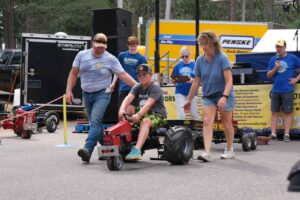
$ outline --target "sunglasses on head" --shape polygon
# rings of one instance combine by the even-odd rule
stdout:
[[[102,39],[98,40],[92,40],[96,43],[108,44],[106,43],[108,42]]]
[[[190,56],[186,55],[182,55],[181,58],[188,58]]]

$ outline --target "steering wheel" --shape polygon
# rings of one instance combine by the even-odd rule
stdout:
[[[124,113],[123,115],[126,120],[132,122],[132,114]]]

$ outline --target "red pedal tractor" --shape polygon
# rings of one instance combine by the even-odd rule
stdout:
[[[15,113],[17,117],[12,119],[9,118],[11,118],[6,112],[3,121],[0,125],[3,129],[13,129],[16,134],[24,139],[30,139],[31,136],[33,132],[37,130],[36,117],[36,112],[34,112],[23,110],[19,108],[18,108]]]
[[[193,139],[192,132],[190,128],[184,125],[183,121],[177,120],[180,123],[178,123],[161,127],[151,131],[142,149],[142,154],[146,150],[153,149],[157,149],[158,153],[158,158],[151,158],[151,160],[167,160],[169,163],[178,165],[187,164],[192,156],[193,150]],[[107,156],[107,167],[111,170],[121,170],[123,166],[125,157],[130,151],[131,147],[135,145],[138,137],[139,129],[138,125],[130,122],[130,117],[126,116],[126,120],[120,122],[104,131],[104,144],[98,147],[98,156]],[[164,142],[162,143],[160,142],[159,137],[164,137]]]
[[[7,112],[5,113],[0,113],[0,119],[4,121],[0,124],[0,128],[3,127],[3,129],[13,129],[15,134],[22,137],[24,139],[30,139],[32,134],[36,132],[39,129],[45,126],[48,132],[51,133],[55,132],[57,128],[57,126],[59,122],[59,116],[56,112],[52,111],[47,111],[49,112],[38,110],[32,110],[35,108],[32,104],[28,104],[30,105],[19,107],[21,108],[15,107],[13,109],[14,118],[11,117]]]

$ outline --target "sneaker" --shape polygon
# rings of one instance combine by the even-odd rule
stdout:
[[[277,139],[277,136],[275,134],[271,134],[270,133],[269,138],[273,139],[271,140]]]
[[[125,160],[140,160],[142,156],[141,155],[141,151],[137,149],[134,147],[133,146],[130,152],[125,158]]]
[[[209,162],[212,161],[212,157],[211,157],[210,153],[204,152],[200,154],[197,158],[197,159],[205,162]]]
[[[78,152],[78,156],[81,157],[82,161],[89,162],[90,160],[91,155],[90,154],[87,149],[83,148],[81,149],[79,149]]]
[[[285,142],[289,142],[290,140],[290,136],[287,134],[286,133],[283,137],[283,141]]]
[[[221,156],[221,159],[233,159],[235,157],[235,153],[234,153],[233,149],[229,150],[226,148],[225,148],[224,152]]]

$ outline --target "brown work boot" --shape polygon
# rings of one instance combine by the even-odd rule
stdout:
[[[91,155],[88,151],[87,149],[83,148],[81,149],[79,149],[78,152],[78,156],[81,157],[82,161],[89,162],[90,160]]]

